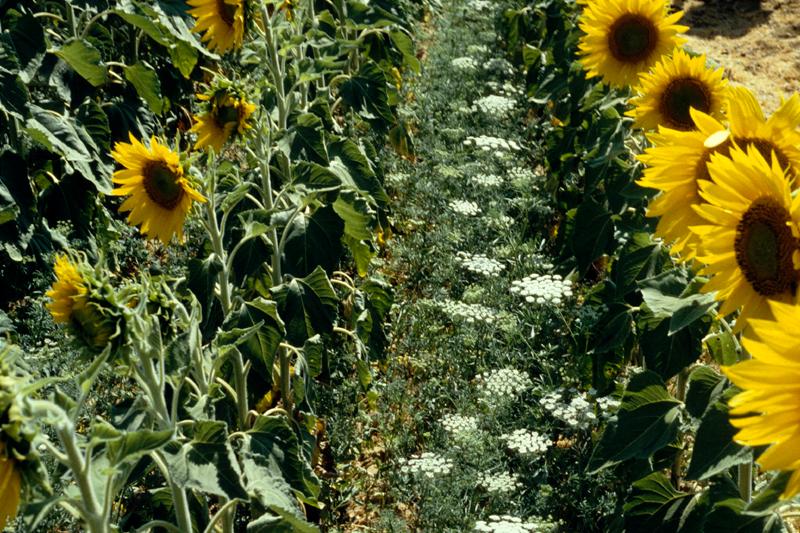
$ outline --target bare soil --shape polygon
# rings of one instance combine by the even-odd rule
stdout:
[[[767,112],[773,112],[780,103],[780,97],[800,90],[800,0],[674,0],[675,7],[684,10],[685,14],[681,22],[691,27],[687,34],[688,46],[696,52],[704,53],[724,67],[730,80],[748,87],[755,93]]]

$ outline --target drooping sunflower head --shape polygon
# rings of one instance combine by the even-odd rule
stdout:
[[[196,20],[192,31],[204,34],[200,40],[208,44],[208,48],[213,52],[224,53],[232,49],[238,49],[242,47],[244,36],[247,5],[245,0],[187,0],[188,5],[194,7],[188,11]]]
[[[98,296],[97,283],[91,276],[88,268],[77,260],[72,259],[65,255],[58,255],[53,269],[57,278],[46,295],[51,301],[46,305],[56,323],[63,324],[86,346],[93,350],[102,350],[116,332],[116,325],[111,310],[112,306],[103,298]]]
[[[800,135],[797,130],[800,125],[800,95],[795,93],[788,99],[783,101],[780,107],[767,119],[753,93],[743,86],[730,87],[727,111],[733,143],[741,147],[752,144],[766,160],[770,160],[772,152],[792,179],[800,173]]]
[[[18,466],[17,461],[7,453],[5,442],[0,441],[0,493],[3,497],[0,501],[0,530],[4,530],[8,522],[16,517],[17,511],[20,503],[21,489],[21,477]]]
[[[592,0],[584,8],[579,25],[584,34],[579,42],[579,56],[588,77],[602,77],[605,83],[618,87],[638,84],[638,75],[645,72],[662,57],[684,42],[678,34],[687,31],[687,27],[676,24],[682,16],[682,12],[668,14],[668,0]]]
[[[714,153],[707,167],[713,181],[700,181],[700,195],[707,203],[695,207],[696,212],[706,220],[705,224],[691,228],[701,239],[699,260],[706,265],[703,272],[714,276],[703,288],[704,292],[716,291],[716,299],[723,301],[719,314],[726,315],[740,309],[737,329],[742,330],[751,318],[770,317],[768,302],[773,301],[794,302],[796,298],[800,264],[799,230],[800,214],[800,198],[792,199],[789,182],[775,155],[769,163],[755,147],[749,145],[746,152],[736,147],[731,148],[729,157]]]
[[[46,295],[51,301],[46,305],[56,323],[67,324],[71,322],[74,312],[86,305],[88,289],[76,265],[65,255],[60,255],[56,258],[54,269],[56,280]]]
[[[640,75],[640,84],[635,91],[639,94],[630,101],[636,107],[627,114],[634,117],[636,126],[649,130],[662,126],[677,130],[687,131],[697,129],[690,112],[692,108],[720,119],[726,99],[727,81],[723,79],[723,68],[714,70],[706,67],[706,59],[704,55],[692,57],[681,49],[677,49],[669,56],[664,56],[648,73]]]
[[[721,150],[728,154],[727,132],[723,125],[710,116],[693,109],[689,112],[698,129],[693,131],[683,131],[660,127],[659,132],[650,134],[648,138],[652,144],[639,158],[646,166],[642,178],[637,182],[640,186],[657,190],[659,194],[648,203],[647,217],[660,217],[655,234],[669,243],[672,254],[685,261],[695,258],[699,236],[690,231],[689,227],[703,224],[704,220],[692,207],[701,203],[697,181],[710,179],[707,169],[707,163],[712,154]]]
[[[770,446],[756,461],[766,470],[793,471],[780,499],[788,499],[800,492],[800,342],[796,335],[796,328],[800,320],[800,306],[776,302],[771,302],[770,309],[774,320],[751,320],[742,344],[753,358],[722,369],[729,379],[743,391],[729,400],[731,425],[739,430],[734,439],[739,443],[750,446]]]
[[[149,148],[130,134],[130,143],[117,142],[111,155],[124,169],[116,171],[111,180],[119,186],[110,193],[114,196],[129,196],[118,209],[122,212],[129,212],[128,219],[129,224],[140,227],[140,232],[150,238],[157,238],[167,245],[175,234],[182,242],[184,221],[194,201],[204,202],[205,198],[191,187],[184,174],[179,155],[152,137]]]
[[[252,127],[251,118],[257,107],[248,101],[242,92],[231,86],[217,88],[208,94],[199,94],[197,98],[206,103],[206,111],[200,115],[195,117],[195,123],[191,130],[199,135],[194,149],[203,149],[211,146],[218,153],[232,136],[245,134]]]

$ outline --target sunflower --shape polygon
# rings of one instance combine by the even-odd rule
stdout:
[[[117,196],[129,196],[119,208],[120,212],[130,211],[128,222],[133,226],[141,225],[139,230],[150,238],[157,238],[167,245],[175,233],[179,240],[183,241],[183,224],[193,200],[205,202],[205,198],[191,187],[185,178],[179,155],[157,141],[155,137],[151,137],[150,148],[146,147],[131,134],[129,143],[117,142],[111,156],[126,169],[114,172],[112,181],[120,186],[110,193]]]
[[[670,252],[685,261],[694,258],[699,237],[687,229],[691,226],[700,225],[706,222],[693,209],[693,205],[699,205],[702,201],[698,193],[698,180],[709,179],[707,164],[711,154],[720,149],[727,153],[729,136],[723,125],[710,116],[692,109],[690,114],[698,129],[687,132],[660,127],[659,133],[649,134],[648,139],[654,144],[638,157],[646,166],[642,179],[637,182],[640,186],[659,190],[660,194],[650,201],[647,211],[647,217],[660,217],[654,234],[671,244]]]
[[[698,259],[705,264],[703,273],[713,275],[712,279],[703,286],[703,292],[716,291],[716,299],[724,301],[719,311],[722,316],[741,308],[736,330],[743,330],[750,318],[770,318],[768,301],[795,302],[800,264],[799,230],[800,214],[800,196],[792,199],[789,181],[775,154],[769,163],[755,146],[749,145],[746,152],[737,147],[730,148],[730,158],[720,154],[713,154],[707,168],[713,181],[700,180],[700,196],[707,202],[694,207],[698,214],[706,220],[706,224],[690,228],[702,239]]]
[[[5,443],[0,442],[0,493],[3,497],[0,500],[0,531],[5,528],[9,520],[11,520],[16,516],[20,501],[21,489],[21,477],[15,460],[11,457],[7,456]]]
[[[200,100],[209,101],[208,110],[203,114],[195,117],[195,124],[190,131],[197,133],[198,139],[195,145],[195,149],[203,149],[211,146],[216,152],[220,151],[227,140],[234,134],[243,135],[251,126],[249,119],[257,107],[242,97],[233,95],[223,89],[211,95],[201,94],[197,95]]]
[[[737,86],[730,89],[727,110],[733,142],[738,145],[753,144],[768,161],[773,150],[781,165],[787,170],[790,177],[794,177],[800,170],[800,134],[796,131],[800,124],[800,96],[795,93],[787,100],[783,100],[779,108],[766,120],[761,107],[754,95],[745,87]]]
[[[56,258],[54,269],[57,278],[52,287],[45,295],[52,300],[47,306],[56,323],[71,323],[75,311],[85,307],[87,299],[87,287],[75,264],[74,265],[66,255],[61,255]]]
[[[650,72],[640,76],[640,84],[635,91],[639,94],[630,101],[636,107],[626,114],[635,118],[636,126],[646,129],[655,129],[661,125],[672,129],[688,131],[696,128],[690,113],[691,107],[720,119],[725,101],[727,81],[723,79],[723,67],[713,70],[706,67],[706,56],[692,57],[681,49],[675,49],[671,56],[664,56],[653,68]]]
[[[750,446],[770,446],[756,461],[765,469],[794,471],[780,498],[787,499],[800,492],[800,341],[797,337],[795,328],[800,321],[800,306],[773,302],[770,306],[774,320],[750,320],[750,328],[742,343],[753,358],[722,369],[731,381],[743,390],[729,401],[731,418],[729,423],[739,430],[734,439],[739,443]]]
[[[587,78],[599,76],[608,84],[618,87],[637,84],[639,74],[645,72],[664,55],[670,52],[685,41],[678,34],[687,31],[688,27],[675,24],[684,14],[680,12],[669,14],[667,0],[593,0],[585,5],[579,24],[584,33],[579,44],[579,53]]]
[[[231,49],[241,48],[243,42],[245,25],[245,0],[187,0],[188,4],[194,8],[188,11],[197,20],[192,30],[199,33],[205,32],[201,38],[202,42],[207,42],[210,50],[215,52],[224,53]]]

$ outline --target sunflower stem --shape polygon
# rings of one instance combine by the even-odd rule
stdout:
[[[216,204],[214,192],[216,183],[216,170],[211,173],[211,183],[207,194],[208,200],[206,203],[207,222],[206,226],[208,230],[213,250],[215,254],[219,257],[222,267],[219,273],[219,299],[222,306],[223,315],[227,317],[232,307],[232,303],[230,291],[229,274],[230,265],[228,263],[227,254],[222,241],[222,233],[217,220],[216,211]]]
[[[676,397],[680,402],[684,402],[686,398],[687,387],[689,375],[689,367],[687,366],[681,370],[676,379]],[[676,456],[672,466],[671,478],[675,488],[679,488],[682,479],[681,474],[683,455],[681,450]]]
[[[741,498],[747,503],[750,503],[752,497],[753,477],[753,459],[751,454],[751,458],[747,463],[738,465],[738,485]],[[739,333],[732,336],[735,339],[740,362],[751,358],[750,354],[742,347],[739,337]],[[730,331],[729,325],[723,320],[722,322],[728,327],[728,331]]]

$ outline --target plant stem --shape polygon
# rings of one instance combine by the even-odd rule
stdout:
[[[108,533],[109,531],[105,513],[98,503],[87,463],[79,448],[75,436],[74,426],[60,425],[56,429],[59,439],[65,449],[69,467],[74,475],[80,491],[83,502],[84,516],[89,533]],[[105,490],[111,490],[110,486]]]
[[[685,367],[680,372],[676,378],[676,397],[680,402],[684,402],[686,398],[687,387],[689,374],[689,367]],[[677,488],[679,488],[681,481],[681,471],[683,455],[682,451],[677,453],[677,454],[673,463],[671,475],[673,484]]]
[[[223,315],[227,317],[232,307],[229,279],[229,270],[227,262],[227,255],[223,245],[221,231],[217,220],[215,198],[214,193],[216,178],[216,171],[212,172],[211,185],[208,192],[208,200],[206,204],[207,222],[206,226],[209,232],[213,251],[219,257],[222,268],[219,274],[219,299],[223,309]]]
[[[234,348],[233,362],[234,370],[234,377],[236,389],[239,424],[239,429],[243,431],[247,429],[248,406],[248,401],[247,382],[242,355],[240,351]]]

